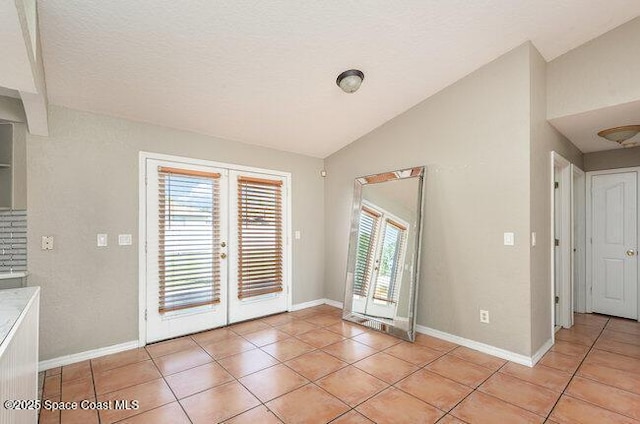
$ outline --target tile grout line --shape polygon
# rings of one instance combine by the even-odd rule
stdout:
[[[608,385],[595,380],[576,375],[578,371],[586,359],[586,358],[592,350],[602,350],[595,347],[595,345],[600,338],[604,333],[608,325],[612,318],[609,318],[604,326],[594,341],[592,345],[587,353],[579,364],[562,394],[589,404],[594,406],[624,417],[630,418],[635,420],[636,418],[630,416],[618,411],[616,411],[605,406],[596,404],[586,400],[575,397],[570,394],[565,394],[566,390],[575,377],[584,378],[609,387],[629,393],[635,394],[635,393],[613,386]],[[616,352],[603,351],[609,353],[614,353]],[[629,356],[619,354],[622,356]]]
[[[553,406],[545,418],[545,420],[549,420],[553,412],[558,404],[560,400],[565,394],[566,390],[574,379],[578,371],[588,356],[594,348],[595,344],[600,337],[603,333],[611,318],[608,318],[604,325],[601,329],[597,337],[593,341],[589,347],[589,349],[584,356],[574,371],[571,375],[571,377],[566,384],[563,389],[560,395],[557,399]],[[555,336],[554,339],[555,342]]]

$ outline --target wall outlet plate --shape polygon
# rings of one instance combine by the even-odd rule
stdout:
[[[504,235],[504,245],[507,246],[512,246],[515,244],[515,240],[514,233],[512,232],[505,232]]]
[[[108,235],[106,234],[97,234],[97,246],[100,247],[104,247],[108,246]]]
[[[132,244],[132,235],[130,234],[119,234],[118,237],[118,244],[121,246],[128,246]]]
[[[41,241],[41,249],[44,250],[53,250],[54,246],[54,240],[53,236],[42,236]]]
[[[480,322],[483,323],[489,324],[490,322],[489,315],[489,311],[485,310],[480,310]]]

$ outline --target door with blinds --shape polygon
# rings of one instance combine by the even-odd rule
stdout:
[[[235,244],[229,264],[229,322],[231,323],[285,311],[287,307],[286,284],[288,271],[285,265],[286,251],[286,238],[285,223],[288,221],[284,204],[285,177],[258,173],[242,172],[231,170],[229,175],[230,187],[230,240]]]
[[[287,210],[284,206],[286,177],[254,172],[243,172],[220,166],[208,166],[152,159],[146,159],[146,216],[146,341],[151,342],[223,326],[227,324],[285,311],[288,305],[287,288]]]
[[[187,166],[181,163],[147,160],[146,244],[147,268],[147,301],[146,310],[148,342],[166,339],[227,324],[227,267],[226,254],[228,187],[226,169],[198,166]]]

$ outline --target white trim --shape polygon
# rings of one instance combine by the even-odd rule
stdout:
[[[231,170],[269,174],[282,177],[286,180],[285,200],[287,221],[286,226],[286,237],[288,245],[285,261],[287,279],[286,283],[287,295],[287,310],[292,311],[293,291],[292,277],[293,273],[293,261],[292,254],[293,248],[292,227],[293,217],[292,213],[291,182],[292,177],[291,172],[246,166],[233,163],[226,163],[194,158],[142,151],[139,151],[139,194],[138,198],[139,204],[139,235],[138,246],[139,292],[138,323],[138,347],[144,347],[147,342],[145,312],[147,295],[146,290],[146,214],[146,165],[147,159],[151,159],[183,163],[193,165],[227,168]]]
[[[561,279],[559,291],[560,297],[560,313],[558,324],[569,329],[573,324],[572,292],[571,281],[572,277],[571,258],[571,229],[572,225],[571,208],[571,188],[572,182],[571,163],[555,151],[551,151],[550,158],[551,185],[550,189],[551,205],[550,211],[551,217],[550,231],[551,235],[550,245],[551,249],[550,257],[551,263],[551,328],[552,340],[555,340],[554,329],[556,324],[555,315],[555,273],[556,269],[555,252],[556,248],[554,242],[556,237],[555,230],[555,191],[554,184],[556,180],[555,175],[555,169],[559,167],[559,187],[561,199],[560,210],[561,229],[559,239],[561,240],[559,248],[560,249]]]
[[[529,366],[534,366],[549,350],[554,344],[554,342],[552,338],[551,338],[546,341],[531,358],[531,363],[533,363]]]
[[[139,344],[137,340],[133,340],[128,342],[82,352],[58,357],[42,361],[39,362],[39,372],[41,372],[49,369],[68,365],[86,360],[120,352],[137,348]]]
[[[296,311],[309,308],[312,307],[321,305],[326,303],[324,299],[320,298],[322,299],[318,299],[292,305],[289,309],[289,311]]]
[[[336,301],[331,299],[324,299],[324,303],[330,306],[337,307],[335,308],[343,309],[343,302]]]
[[[526,366],[532,367],[534,364],[532,357],[520,354],[479,342],[427,327],[420,325],[416,325],[416,331],[422,334],[431,336],[485,353]]]
[[[571,166],[572,174],[571,194],[572,222],[571,232],[572,242],[571,261],[572,294],[574,298],[572,305],[574,312],[584,313],[586,309],[585,303],[586,295],[586,202],[585,198],[586,190],[586,175],[584,171],[572,164]],[[580,227],[580,234],[576,233],[576,226]]]
[[[325,304],[338,308],[342,309],[344,303],[325,298],[318,299],[306,302],[295,304],[288,310],[292,311],[296,311],[308,308]]]
[[[585,201],[586,209],[586,296],[586,313],[593,313],[592,306],[593,301],[592,296],[592,265],[593,267],[592,247],[592,176],[610,174],[630,172],[636,172],[638,176],[637,185],[637,198],[639,203],[638,212],[640,216],[640,167],[629,167],[625,168],[619,168],[604,170],[590,171],[586,172],[586,197]],[[638,289],[638,315],[637,319],[640,323],[640,274],[639,272]],[[637,225],[638,237],[638,243],[640,243],[640,225]]]

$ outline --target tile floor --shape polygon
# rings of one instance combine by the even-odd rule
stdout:
[[[594,315],[576,315],[574,328],[559,330],[556,344],[533,369],[420,334],[412,344],[341,321],[339,310],[323,305],[296,312],[278,315],[176,339],[47,371],[44,379],[43,398],[54,400],[139,400],[139,410],[42,411],[39,423],[213,423],[218,422],[235,423],[412,423],[640,423],[640,326],[637,322]]]

